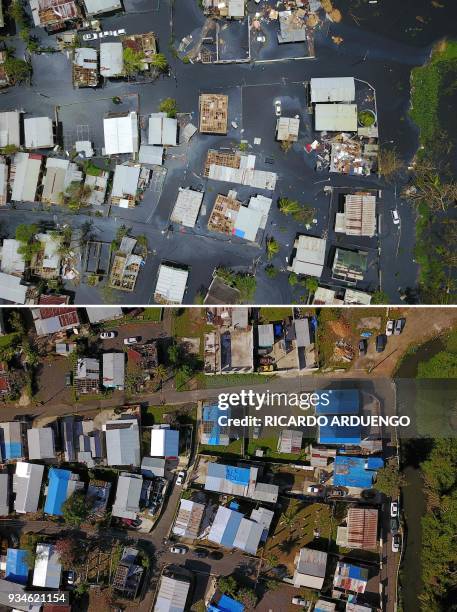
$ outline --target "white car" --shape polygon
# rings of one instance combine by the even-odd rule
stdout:
[[[320,488],[317,486],[310,486],[307,488],[307,492],[310,493],[318,493],[320,492]]]
[[[171,553],[180,554],[185,554],[188,552],[188,548],[186,546],[180,545],[170,546],[170,551]]]
[[[398,517],[399,510],[399,506],[397,501],[395,501],[391,503],[390,508],[390,515],[393,519],[394,518]]]
[[[98,38],[100,39],[104,38],[104,34],[105,33],[101,32],[99,33],[98,34]]]
[[[86,33],[88,34],[84,34],[82,38],[84,42],[85,41],[96,40],[97,38],[97,34],[95,33]]]
[[[275,113],[277,117],[281,116],[282,110],[281,100],[276,100],[274,103],[275,109]]]
[[[292,604],[298,605],[304,607],[309,606],[310,602],[299,596],[294,596],[291,601]]]
[[[141,337],[139,336],[135,337],[124,338],[123,342],[126,345],[132,345],[137,343],[141,341]]]
[[[103,33],[103,34],[105,37],[110,36],[113,34],[112,31],[106,31],[104,32]]]
[[[395,209],[391,211],[393,222],[395,225],[399,225],[400,223],[400,217],[398,212],[399,211]]]
[[[386,327],[385,334],[388,336],[392,335],[394,330],[394,324],[395,324],[394,320],[388,320],[386,324]]]
[[[117,31],[119,36],[124,35],[126,35],[126,30],[124,29],[120,29]]]
[[[179,471],[178,474],[176,481],[176,485],[182,485],[184,481],[186,475],[184,471]]]
[[[392,552],[394,553],[398,553],[400,549],[401,540],[401,536],[399,534],[395,534],[392,538],[391,547]]]
[[[112,339],[116,337],[117,336],[117,332],[113,331],[107,331],[100,333],[100,339],[104,340],[107,339]]]

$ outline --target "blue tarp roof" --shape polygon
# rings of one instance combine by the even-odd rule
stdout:
[[[360,444],[361,440],[361,432],[360,427],[338,426],[325,425],[319,428],[318,442],[322,444],[354,445]]]
[[[19,442],[5,442],[3,446],[3,455],[6,460],[16,459],[20,459],[23,455],[22,448],[22,444]]]
[[[360,567],[355,565],[347,564],[348,570],[348,574],[349,578],[363,581],[367,581],[368,579],[368,570],[365,568]]]
[[[225,478],[230,481],[239,484],[248,485],[250,477],[250,469],[246,468],[242,468],[230,466],[226,466],[226,473]]]
[[[53,468],[49,469],[49,478],[48,491],[44,508],[45,513],[53,515],[62,515],[62,506],[67,497],[68,481],[70,480],[72,473],[68,470]]]
[[[225,528],[221,541],[222,545],[230,548],[233,547],[236,536],[241,522],[243,518],[243,514],[235,511],[231,511],[230,516]]]
[[[10,581],[21,584],[27,584],[28,580],[29,568],[26,562],[27,556],[28,555],[27,550],[7,548],[6,571],[5,578]]]
[[[212,603],[207,607],[208,612],[244,612],[245,608],[243,604],[239,602],[224,594],[223,594],[217,603]]]
[[[365,469],[365,458],[360,457],[342,456],[335,456],[334,468],[333,485],[338,486],[363,488],[371,488],[376,475],[375,471]]]
[[[165,431],[165,457],[179,457],[179,430],[167,429]]]
[[[328,390],[329,403],[326,407],[320,404],[316,407],[316,413],[319,415],[358,415],[360,410],[360,406],[359,391],[356,389],[340,389],[336,390]]]
[[[222,410],[218,405],[212,405],[203,407],[202,416],[203,422],[208,423],[213,423],[208,439],[207,444],[212,445],[220,445],[220,432],[221,428],[218,422],[219,417],[222,415],[230,417],[230,409],[226,410]]]
[[[373,470],[380,469],[384,467],[384,461],[382,458],[378,457],[369,457],[367,460],[367,465],[368,469]]]

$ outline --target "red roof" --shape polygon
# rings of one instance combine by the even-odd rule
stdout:
[[[68,304],[69,298],[69,296],[61,295],[41,295],[39,299],[39,304],[50,305],[59,305]]]
[[[142,360],[142,356],[139,352],[134,349],[128,349],[127,356],[128,354],[128,361],[130,361],[138,365],[140,365]]]

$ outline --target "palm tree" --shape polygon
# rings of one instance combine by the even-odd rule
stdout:
[[[157,53],[153,56],[151,64],[159,71],[161,72],[165,72],[168,68],[168,62],[164,54],[160,53]]]
[[[270,260],[279,252],[280,248],[279,243],[272,237],[270,237],[266,242],[266,251],[268,260]]]
[[[279,211],[286,215],[291,215],[299,213],[301,209],[301,207],[298,201],[287,198],[280,198],[278,202]]]

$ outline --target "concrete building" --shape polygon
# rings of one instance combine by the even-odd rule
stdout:
[[[105,155],[114,155],[131,153],[137,154],[139,146],[138,121],[137,112],[131,111],[124,113],[110,113],[105,116],[104,121],[104,129]]]
[[[358,123],[357,112],[357,104],[315,104],[315,131],[343,132],[356,132]]]
[[[189,273],[188,270],[165,264],[161,264],[159,268],[158,277],[154,295],[154,298],[157,303],[178,304],[182,303],[187,286],[187,282]]]
[[[124,67],[123,60],[123,47],[121,42],[100,43],[100,74],[105,78],[114,78],[123,76]]]
[[[53,122],[49,117],[29,117],[24,120],[24,126],[25,148],[30,149],[53,148],[55,143],[54,139]]]
[[[326,239],[309,236],[301,235],[294,243],[295,254],[292,259],[292,264],[287,269],[297,274],[302,274],[319,278],[322,274],[325,262],[326,246]]]
[[[184,225],[191,228],[195,226],[202,203],[204,195],[204,192],[196,191],[192,189],[187,189],[180,187],[178,191],[178,196],[170,218],[170,221]]]

